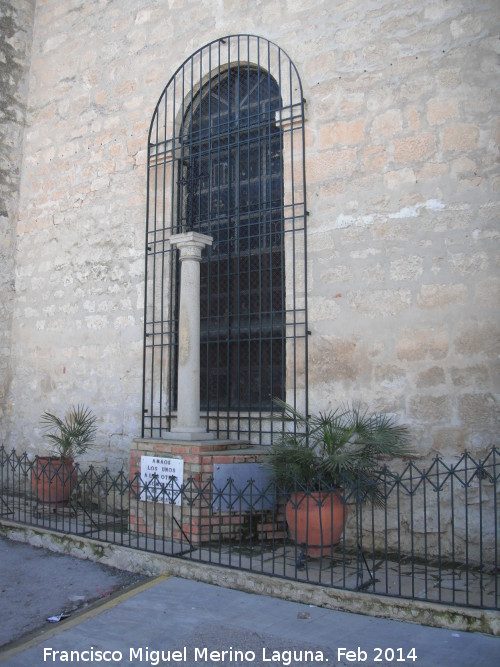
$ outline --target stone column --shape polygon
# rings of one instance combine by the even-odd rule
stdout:
[[[178,366],[177,423],[171,430],[170,437],[182,440],[199,440],[212,439],[214,435],[201,426],[200,417],[200,266],[202,250],[206,246],[212,244],[212,237],[196,232],[187,232],[170,236],[170,244],[178,248],[180,253],[179,257],[181,265],[180,272],[179,335]]]

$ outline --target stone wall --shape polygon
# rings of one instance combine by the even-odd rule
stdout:
[[[447,456],[466,448],[481,452],[497,438],[498,328],[498,142],[500,134],[498,68],[500,7],[495,0],[375,0],[369,3],[283,0],[264,2],[122,0],[37,0],[31,63],[28,126],[25,134],[23,174],[17,230],[16,286],[10,392],[6,400],[9,416],[2,427],[6,445],[34,452],[42,448],[38,419],[44,409],[63,411],[70,402],[85,402],[99,414],[99,446],[88,458],[116,469],[127,459],[130,442],[140,433],[147,132],[156,101],[176,68],[196,49],[221,35],[249,32],[268,38],[284,49],[300,71],[306,102],[310,351],[309,368],[310,408],[314,411],[348,400],[360,401],[373,409],[393,412],[412,427],[417,447],[422,454],[435,450]],[[2,282],[2,299],[10,287]]]
[[[12,370],[10,364],[12,315],[14,304],[15,228],[18,211],[18,204],[22,157],[23,135],[26,113],[28,86],[28,76],[35,5],[35,0],[1,0],[0,5],[0,439],[6,435],[5,425],[7,397]]]
[[[482,448],[495,437],[498,339],[498,255],[494,245],[498,230],[498,115],[494,107],[499,98],[492,85],[498,63],[498,39],[488,32],[488,20],[498,23],[498,7],[483,2],[409,3],[379,6],[378,11],[367,12],[362,22],[359,15],[336,32],[330,61],[316,77],[313,104],[309,104],[310,116],[321,116],[319,131],[312,136],[308,167],[310,290],[312,405],[336,402],[340,398],[361,398],[376,409],[395,411],[412,425],[420,450],[435,449],[445,454],[465,448]],[[305,66],[306,74],[313,78],[313,70]]]

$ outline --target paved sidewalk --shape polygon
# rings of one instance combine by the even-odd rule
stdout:
[[[178,578],[159,577],[129,590],[54,626],[45,627],[45,632],[16,645],[6,646],[0,653],[0,663],[13,667],[78,664],[139,665],[183,665],[187,667],[221,665],[240,667],[270,667],[286,665],[304,667],[323,665],[415,665],[419,667],[480,667],[500,664],[500,639],[475,633],[462,633],[334,611],[251,594]]]
[[[55,553],[43,548],[36,548],[30,545],[0,537],[0,647],[47,624],[46,618],[64,612],[72,614],[94,601],[108,598],[112,595],[136,583],[145,581],[145,577],[87,560],[83,560],[67,555]]]

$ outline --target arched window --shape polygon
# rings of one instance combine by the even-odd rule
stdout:
[[[281,107],[278,85],[268,72],[247,65],[232,68],[209,80],[202,89],[199,100],[193,102],[186,117],[187,134],[183,144],[182,227],[213,236],[213,244],[204,257],[201,268],[201,405],[208,410],[269,409],[274,396],[284,398],[285,376],[285,336],[282,138],[275,114]]]
[[[237,36],[220,39],[197,52],[174,75],[157,105],[150,131],[144,370],[144,437],[160,437],[170,426],[176,407],[178,265],[167,240],[170,232],[197,231],[213,237],[213,245],[204,251],[201,267],[201,405],[209,428],[224,438],[237,437],[262,442],[271,428],[269,417],[275,396],[296,404],[307,402],[307,355],[303,125],[303,103],[299,79],[290,61],[278,47],[257,37]]]

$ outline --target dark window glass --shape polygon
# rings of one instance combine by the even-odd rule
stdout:
[[[279,87],[268,73],[256,68],[241,67],[223,72],[205,85],[197,99],[193,101],[185,118],[178,198],[181,228],[202,232],[213,237],[213,247],[207,251],[201,266],[201,401],[204,408],[251,409],[271,409],[273,397],[284,395],[285,365],[282,137],[276,116],[280,106]]]

